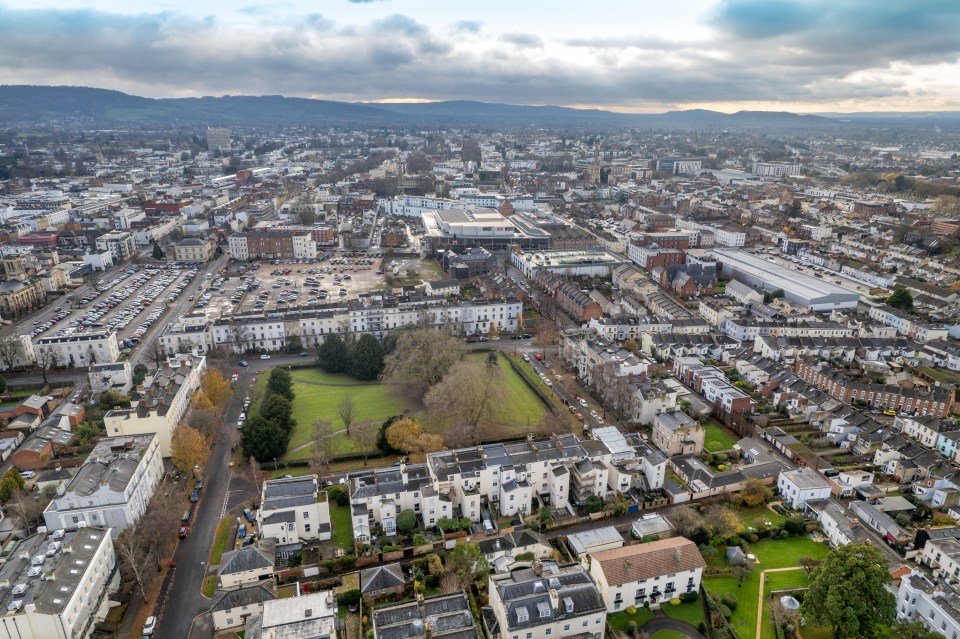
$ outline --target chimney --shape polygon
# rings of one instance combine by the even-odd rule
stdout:
[[[676,562],[680,562],[681,561],[682,555],[681,548],[677,547],[674,554]]]

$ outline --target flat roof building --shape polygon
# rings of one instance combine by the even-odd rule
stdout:
[[[421,216],[425,230],[424,241],[431,251],[435,252],[439,249],[452,249],[457,251],[476,246],[481,246],[493,252],[506,252],[514,243],[524,249],[541,250],[551,248],[551,238],[548,232],[534,226],[523,231],[497,211],[489,208],[477,207],[478,208],[447,210],[423,210]]]

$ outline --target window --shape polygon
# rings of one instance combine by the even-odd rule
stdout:
[[[306,532],[310,532],[311,530],[311,524],[305,524],[305,530]]]
[[[309,511],[303,511],[303,518],[305,519],[309,519]]]

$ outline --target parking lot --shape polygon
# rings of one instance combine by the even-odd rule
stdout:
[[[306,261],[284,260],[231,266],[224,277],[215,279],[209,292],[198,300],[198,308],[209,309],[208,314],[223,314],[230,309],[238,309],[242,312],[273,312],[326,304],[355,297],[360,294],[384,288],[384,284],[379,257],[358,252],[338,254],[311,262]]]
[[[138,267],[133,266],[99,282],[96,292],[91,292],[82,298],[65,301],[54,308],[54,314],[44,321],[34,320],[31,331],[24,333],[33,338],[67,335],[101,329],[112,329],[117,331],[117,339],[120,346],[137,344],[149,328],[161,318],[168,304],[173,302],[199,271],[194,265]]]

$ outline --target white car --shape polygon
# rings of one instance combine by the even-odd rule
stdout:
[[[151,616],[147,618],[147,619],[143,627],[141,634],[145,636],[151,636],[155,630],[156,620],[155,616]]]
[[[261,360],[267,360],[271,359],[271,356],[268,354],[262,354],[260,357]]]

